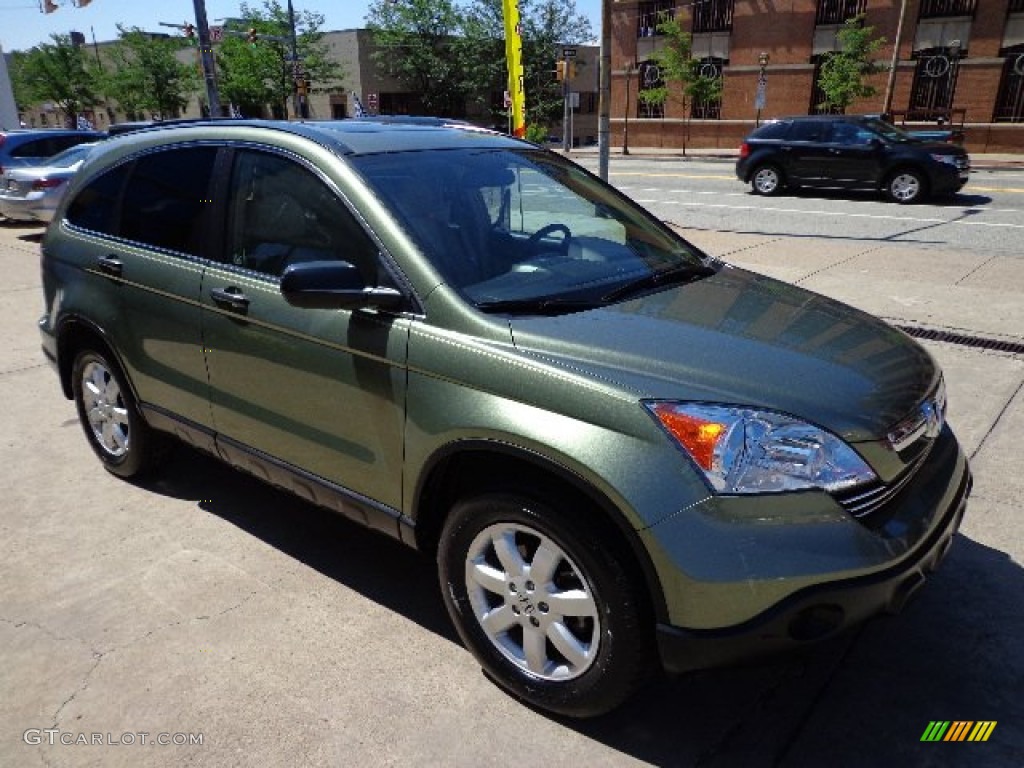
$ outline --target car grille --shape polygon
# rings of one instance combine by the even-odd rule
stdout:
[[[958,170],[966,171],[970,169],[970,164],[968,156],[955,156],[955,163]]]
[[[905,468],[901,474],[888,483],[877,482],[867,485],[862,485],[844,492],[836,493],[834,497],[846,511],[854,517],[865,522],[869,522],[872,515],[887,505],[912,479],[928,455],[929,450],[925,450],[917,458],[914,463]]]
[[[872,516],[884,508],[913,478],[927,458],[945,422],[946,394],[944,381],[940,380],[935,390],[919,404],[913,413],[893,426],[887,437],[889,447],[907,462],[901,472],[888,482],[879,481],[835,493],[834,498],[854,517],[870,525]]]

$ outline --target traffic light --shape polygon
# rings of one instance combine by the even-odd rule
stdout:
[[[48,14],[52,13],[57,10],[58,10],[59,6],[52,0],[44,0],[42,7],[44,14]]]
[[[182,28],[184,36],[190,40],[195,38],[196,32],[195,25],[187,22],[185,22]]]
[[[247,38],[248,42],[252,45],[256,45],[258,41],[259,37],[259,32],[254,28],[250,28],[247,33]]]

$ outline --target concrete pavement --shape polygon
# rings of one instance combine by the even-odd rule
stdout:
[[[0,766],[308,765],[725,766],[1020,766],[1024,748],[1024,535],[1018,503],[1024,495],[1024,355],[1007,352],[1024,343],[1024,259],[976,259],[962,253],[900,245],[685,231],[695,243],[727,260],[836,297],[903,325],[955,331],[960,337],[1007,342],[1004,351],[925,341],[947,371],[951,421],[971,456],[977,482],[963,527],[948,560],[902,616],[876,620],[853,634],[802,657],[657,683],[617,713],[586,723],[562,722],[530,711],[500,693],[458,644],[437,595],[433,566],[408,550],[188,451],[180,451],[156,480],[135,486],[101,471],[39,350],[34,323],[41,310],[36,229],[0,224],[0,312],[0,401],[5,403],[0,444],[0,486],[6,489],[0,536]],[[921,735],[931,720],[995,720],[998,725],[984,744],[921,744]]]

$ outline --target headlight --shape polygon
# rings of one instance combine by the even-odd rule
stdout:
[[[935,154],[930,154],[931,158],[935,161],[957,167],[957,159],[955,155]]]
[[[748,494],[818,488],[828,491],[836,491],[874,480],[876,474],[851,447],[833,434],[821,428],[779,413],[727,406],[659,401],[644,404],[663,427],[690,456],[715,490],[723,493]]]

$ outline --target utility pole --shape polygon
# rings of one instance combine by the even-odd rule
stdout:
[[[300,93],[299,82],[304,79],[302,67],[298,56],[295,17],[292,0],[288,0],[288,6],[290,37],[292,75],[295,85],[295,90],[293,94],[293,112],[297,118],[308,118],[304,95]]]
[[[891,110],[898,65],[899,63],[899,51],[902,39],[903,29],[907,6],[907,0],[901,0],[900,11],[893,48],[893,52],[889,70],[884,98],[883,111],[883,119],[891,119]]]
[[[201,61],[206,88],[210,117],[215,119],[221,117],[221,111],[216,80],[215,63],[213,54],[205,5],[205,0],[194,0],[194,5]]]
[[[598,174],[601,179],[607,181],[608,173],[610,146],[611,77],[611,25],[610,0],[602,0],[601,7],[601,35],[599,77],[599,98],[598,131],[599,166]],[[624,144],[624,154],[628,153]]]

